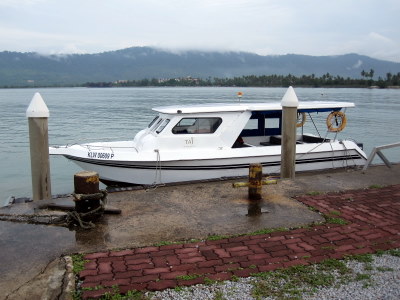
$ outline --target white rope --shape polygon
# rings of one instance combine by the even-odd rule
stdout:
[[[159,150],[160,149],[154,149],[154,152],[156,152],[156,165],[154,181],[152,184],[145,187],[146,191],[151,189],[155,189],[160,186],[164,186],[166,184],[162,183],[162,169],[161,156]]]
[[[352,161],[355,168],[356,166],[356,164],[354,159],[351,154],[351,150],[347,149],[346,145],[345,145],[344,141],[340,141],[340,142],[343,146],[345,150],[344,153],[345,151],[345,156],[351,157],[350,158]],[[345,166],[346,168],[349,167],[348,159],[345,159]]]

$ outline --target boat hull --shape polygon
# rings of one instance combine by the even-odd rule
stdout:
[[[248,156],[224,158],[183,160],[159,161],[130,161],[98,160],[68,155],[64,155],[65,157],[79,165],[81,168],[98,172],[102,181],[107,182],[117,182],[143,185],[195,181],[244,176],[248,175],[249,165],[253,163],[262,163],[264,174],[278,174],[280,171],[281,156],[277,154],[273,155]],[[362,151],[355,145],[354,149],[335,150],[300,153],[296,155],[296,172],[337,168],[359,166],[364,165],[366,158]]]

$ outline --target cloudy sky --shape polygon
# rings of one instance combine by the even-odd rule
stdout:
[[[348,53],[357,53],[381,59],[400,62],[400,0],[190,0],[0,0],[0,51],[10,51],[50,53],[93,53],[120,49],[135,46],[151,46],[178,51],[191,49],[253,52],[263,55],[276,55],[290,53],[312,55],[336,55]]]

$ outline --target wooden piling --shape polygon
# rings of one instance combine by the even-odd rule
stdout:
[[[249,200],[260,200],[262,197],[262,165],[260,164],[250,164],[249,173],[248,196],[249,195]]]
[[[282,132],[281,162],[281,178],[295,179],[296,143],[296,131],[297,115],[298,99],[295,93],[293,88],[290,86],[282,99],[281,104],[283,109]]]
[[[49,154],[48,131],[48,123],[49,111],[44,101],[39,93],[35,93],[26,112],[26,115],[28,119],[29,129],[30,152],[31,164],[32,188],[32,197],[34,201],[45,199],[51,199],[51,184],[50,171]]]

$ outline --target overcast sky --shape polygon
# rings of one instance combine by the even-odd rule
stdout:
[[[228,0],[0,0],[0,51],[9,51],[51,53],[93,53],[121,49],[134,46],[152,46],[180,51],[189,49],[235,51],[244,51],[267,55],[277,55],[290,53],[312,55],[336,55],[348,53],[357,53],[381,59],[400,62],[400,0]]]

